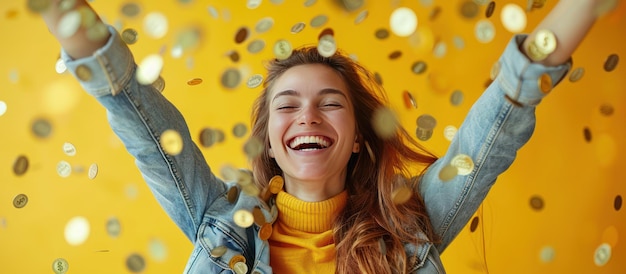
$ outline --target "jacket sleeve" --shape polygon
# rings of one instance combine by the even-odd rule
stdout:
[[[496,79],[484,92],[471,108],[444,156],[438,160],[426,170],[420,181],[419,190],[423,198],[435,232],[440,236],[442,241],[436,246],[441,253],[459,233],[479,207],[499,175],[509,168],[516,156],[517,151],[529,140],[535,128],[535,108],[546,94],[564,78],[571,66],[571,62],[555,67],[547,67],[532,62],[518,49],[527,36],[518,34],[511,40],[498,62],[500,68]],[[450,165],[459,167],[459,174],[449,181],[442,181],[439,176],[442,169]]]
[[[135,159],[137,165],[149,187],[160,204],[191,241],[195,240],[195,236],[206,207],[219,195],[225,191],[225,184],[213,175],[201,152],[191,139],[188,127],[181,113],[152,85],[141,85],[134,79],[137,66],[129,49],[112,26],[108,28],[112,35],[106,45],[89,57],[73,60],[62,50],[62,56],[69,70],[79,81],[82,87],[106,108],[108,120],[113,130],[122,141],[128,151]],[[160,135],[167,130],[175,130],[181,135],[183,142],[182,152],[174,156],[167,153],[160,144]]]

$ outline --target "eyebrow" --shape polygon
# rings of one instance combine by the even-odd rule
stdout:
[[[325,88],[318,91],[317,95],[337,94],[342,96],[347,99],[346,95],[341,91],[337,89],[331,88]],[[272,101],[276,99],[281,96],[299,96],[300,94],[298,91],[289,89],[277,93],[273,98]]]

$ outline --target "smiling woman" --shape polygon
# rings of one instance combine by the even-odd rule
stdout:
[[[595,9],[603,0],[560,1],[533,33],[514,35],[494,69],[493,81],[473,106],[445,154],[439,159],[423,147],[389,115],[388,104],[380,79],[340,50],[336,50],[332,34],[324,34],[324,46],[293,48],[281,41],[278,58],[269,62],[262,92],[254,104],[251,139],[258,142],[258,151],[251,160],[252,171],[225,169],[224,179],[218,178],[194,143],[182,113],[159,92],[163,87],[159,75],[163,63],[159,55],[150,55],[152,65],[138,67],[131,52],[116,29],[103,23],[84,0],[70,1],[53,0],[39,10],[50,30],[63,46],[62,59],[86,91],[106,108],[111,127],[125,144],[158,202],[194,245],[184,273],[331,273],[445,273],[440,255],[469,221],[500,174],[512,164],[517,152],[531,137],[535,124],[535,107],[566,75],[571,66],[570,57],[595,21]],[[417,23],[412,9],[404,7],[395,23],[410,22],[409,28],[400,28],[402,37],[413,32]],[[434,121],[421,121],[426,130],[433,130]],[[237,44],[246,39],[247,33],[236,37]],[[240,82],[239,73],[227,76]],[[168,27],[160,24],[157,29],[162,31]],[[248,6],[256,8],[260,1]]]

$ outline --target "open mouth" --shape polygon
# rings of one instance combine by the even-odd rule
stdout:
[[[332,144],[332,140],[330,138],[323,136],[299,136],[292,139],[289,143],[289,148],[300,151],[309,151],[323,149],[328,148]]]

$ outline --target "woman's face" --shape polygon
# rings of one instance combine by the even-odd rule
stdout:
[[[318,181],[324,183],[331,183],[335,180],[342,184],[344,183],[347,163],[352,153],[359,150],[355,146],[356,130],[354,108],[348,94],[347,86],[340,74],[328,66],[320,64],[307,64],[293,67],[284,72],[280,77],[276,79],[270,94],[270,101],[268,131],[270,143],[270,155],[275,159],[282,170],[287,182],[303,181]]]

